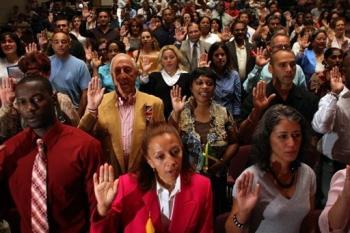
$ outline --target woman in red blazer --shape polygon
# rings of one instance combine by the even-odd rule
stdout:
[[[212,199],[211,185],[208,178],[192,172],[188,159],[183,152],[183,146],[180,138],[175,128],[165,123],[158,123],[149,127],[146,133],[141,147],[142,159],[138,170],[133,173],[125,174],[115,181],[112,166],[106,164],[101,166],[98,174],[94,173],[94,187],[96,199],[98,204],[91,217],[91,233],[118,232],[121,228],[125,233],[158,232],[180,233],[191,232],[213,232]]]

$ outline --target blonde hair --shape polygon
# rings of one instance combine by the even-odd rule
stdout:
[[[174,52],[176,56],[178,61],[178,65],[179,69],[183,70],[184,71],[189,71],[189,68],[188,63],[182,53],[176,46],[172,45],[166,45],[161,48],[159,57],[158,62],[158,69],[159,71],[164,68],[163,67],[161,63],[162,58],[163,54],[166,50],[170,50]]]

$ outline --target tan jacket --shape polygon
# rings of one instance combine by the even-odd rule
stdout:
[[[121,135],[121,124],[119,110],[116,103],[117,99],[115,91],[104,95],[103,100],[98,109],[98,117],[96,118],[87,111],[82,118],[78,126],[81,129],[92,134],[101,141],[105,157],[108,162],[111,163],[114,168],[116,177],[136,168],[140,159],[139,152],[146,127],[146,121],[144,111],[145,105],[152,106],[153,112],[152,121],[154,122],[165,121],[163,113],[163,104],[160,98],[142,92],[136,91],[136,99],[134,113],[133,133],[132,138],[132,147],[128,162],[128,167],[125,166],[124,156]]]

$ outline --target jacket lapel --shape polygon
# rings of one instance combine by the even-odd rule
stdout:
[[[154,226],[156,233],[163,232],[162,221],[161,223],[160,207],[157,195],[153,188],[150,191],[146,192],[143,196],[143,200],[146,210],[148,210],[148,213],[151,218],[153,226]]]
[[[189,222],[192,218],[193,213],[195,210],[195,203],[193,200],[193,195],[189,185],[184,184],[184,180],[181,180],[181,192],[179,192],[176,196],[173,213],[172,219],[169,228],[169,232],[186,232],[186,229],[188,229]]]
[[[119,110],[117,106],[117,101],[115,93],[114,94],[109,96],[110,98],[107,103],[105,107],[106,112],[104,113],[106,118],[106,124],[108,124],[107,128],[111,136],[113,149],[117,158],[119,164],[122,171],[120,172],[125,173],[126,169],[124,159],[124,155],[122,146],[120,121],[120,117]]]

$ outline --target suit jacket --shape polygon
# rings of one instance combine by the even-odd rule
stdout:
[[[181,45],[180,50],[184,55],[190,66],[190,69],[193,70],[195,66],[192,63],[192,50],[190,44],[190,40],[188,39],[184,41],[183,41]],[[208,53],[209,49],[211,45],[205,41],[199,40],[198,43],[200,51],[200,54],[197,55],[199,55],[203,53]],[[199,62],[199,59],[198,60]]]
[[[244,81],[248,75],[255,65],[255,58],[256,57],[252,56],[252,51],[254,48],[253,44],[249,43],[247,39],[245,42],[246,52],[247,52],[246,65],[246,76],[244,77]],[[234,68],[238,71],[238,60],[236,52],[235,40],[226,43],[230,51],[229,51],[231,54]],[[243,83],[242,81],[241,83]]]
[[[132,141],[132,146],[127,168],[125,164],[121,135],[121,124],[120,115],[117,103],[116,91],[105,94],[103,100],[98,109],[98,117],[96,118],[87,111],[81,119],[78,127],[92,134],[99,139],[100,139],[106,160],[111,163],[115,171],[117,177],[129,170],[136,169],[139,161],[139,152],[146,126],[146,122],[144,110],[145,105],[153,107],[153,122],[165,121],[163,113],[163,103],[159,98],[142,92],[136,91],[136,101],[134,105],[134,117]]]
[[[209,179],[198,174],[191,174],[185,182],[181,175],[181,191],[176,194],[173,210],[172,218],[168,229],[164,229],[161,220],[161,212],[157,194],[155,188],[145,192],[140,190],[138,186],[136,175],[131,174],[127,174],[119,177],[118,190],[112,205],[111,209],[106,217],[101,217],[95,209],[92,214],[91,221],[91,233],[117,232],[118,229],[122,229],[124,233],[140,233],[145,232],[145,228],[149,215],[156,233],[166,232],[173,233],[206,233],[213,232],[212,192]]]

